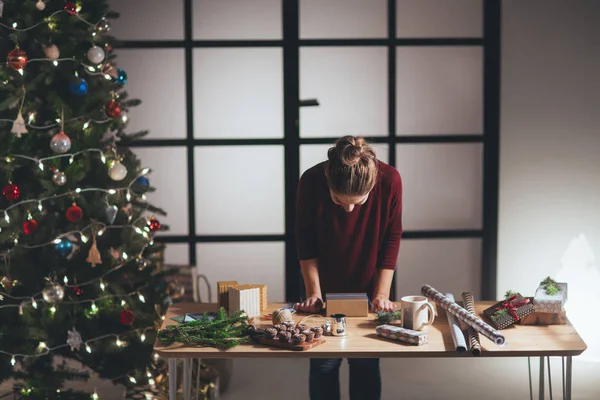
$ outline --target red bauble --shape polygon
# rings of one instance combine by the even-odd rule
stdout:
[[[80,287],[76,285],[73,289],[74,293],[78,296],[80,296],[83,292],[83,291]]]
[[[77,13],[77,8],[75,3],[73,2],[67,2],[64,7],[64,8],[69,14],[70,15],[76,15]]]
[[[23,223],[23,230],[26,235],[30,235],[34,233],[37,229],[37,221],[33,219],[29,219]]]
[[[161,225],[160,226],[160,222],[154,217],[151,217],[148,221],[149,229],[153,232],[155,232],[159,230]]]
[[[119,103],[113,100],[108,103],[105,107],[105,112],[108,117],[113,118],[117,118],[121,117],[122,113],[121,107]]]
[[[76,222],[82,219],[83,215],[83,212],[81,208],[74,203],[73,204],[73,205],[67,209],[66,214],[66,218],[71,222]]]
[[[20,190],[18,186],[14,184],[11,183],[4,187],[2,194],[7,200],[13,201],[17,200],[20,196]]]
[[[7,60],[8,65],[13,69],[18,71],[24,69],[27,63],[28,59],[27,54],[22,49],[16,48],[8,53]]]
[[[120,319],[123,325],[132,325],[134,321],[135,318],[133,312],[130,310],[124,310],[120,315]]]

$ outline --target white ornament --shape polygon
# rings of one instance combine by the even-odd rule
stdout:
[[[12,133],[16,134],[18,138],[21,138],[23,133],[24,134],[28,132],[29,131],[27,131],[24,119],[21,113],[20,112],[17,118],[13,123],[12,130],[11,128],[11,133]]]
[[[60,55],[60,53],[59,48],[54,44],[50,44],[52,45],[45,46],[43,50],[44,50],[44,53],[48,59],[53,61],[58,59]]]
[[[125,166],[119,161],[115,161],[113,165],[109,168],[109,177],[114,180],[116,181],[120,181],[124,179],[125,178],[127,174],[127,170]]]
[[[82,340],[80,333],[76,331],[75,326],[72,331],[70,329],[68,332],[68,337],[66,343],[71,347],[71,351],[77,350],[78,352],[80,349],[80,347],[83,341]]]
[[[99,64],[103,61],[105,57],[105,53],[103,49],[101,47],[97,46],[92,46],[88,51],[87,56],[91,63],[95,64]]]
[[[40,0],[38,0],[36,4],[36,8],[41,11],[43,11],[46,7],[44,1]]]
[[[71,141],[69,137],[62,131],[53,136],[50,143],[50,147],[55,153],[59,154],[63,154],[69,151],[71,147]]]

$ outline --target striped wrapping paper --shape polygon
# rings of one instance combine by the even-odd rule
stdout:
[[[469,345],[469,349],[474,356],[479,356],[481,352],[481,347],[480,342],[479,335],[475,329],[469,326],[467,332],[468,339]],[[464,304],[465,309],[475,315],[474,298],[472,293],[468,292],[463,292],[462,297]]]
[[[456,349],[457,352],[465,352],[467,348],[466,340],[460,326],[458,318],[453,315],[449,313],[446,313],[447,315],[449,326]],[[454,296],[450,293],[445,293],[446,297],[452,302],[455,303]]]
[[[461,321],[473,328],[482,335],[493,341],[496,345],[503,346],[505,343],[505,338],[503,334],[482,320],[478,318],[475,314],[471,313],[450,300],[445,296],[434,288],[429,285],[424,285],[421,290],[422,294],[433,301],[449,313],[457,317]]]

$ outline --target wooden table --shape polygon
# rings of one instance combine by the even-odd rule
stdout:
[[[286,357],[309,358],[388,358],[473,357],[470,352],[458,353],[455,348],[444,310],[438,308],[438,314],[433,325],[428,328],[428,344],[418,346],[408,345],[379,338],[375,333],[375,328],[378,324],[371,313],[368,318],[347,318],[347,335],[343,337],[326,336],[327,342],[307,351],[293,351],[252,344],[244,344],[227,351],[206,347],[186,347],[177,343],[167,347],[155,343],[156,354],[169,360],[169,371],[170,399],[176,399],[177,381],[177,359],[183,359],[184,367],[183,383],[185,400],[191,399],[191,360],[205,358],[271,358]],[[507,342],[502,348],[484,337],[480,337],[482,349],[480,357],[540,357],[540,399],[544,399],[544,357],[566,357],[566,372],[564,392],[565,399],[570,400],[572,389],[572,357],[580,355],[587,347],[572,325],[537,326],[527,325],[518,325],[502,330]],[[179,303],[169,307],[162,328],[175,323],[171,317],[187,314],[217,311],[218,304],[196,303]],[[494,302],[476,302],[476,312],[482,319],[483,311]],[[268,309],[261,314],[269,314],[274,310],[288,303],[270,303]],[[255,322],[257,326],[270,325],[271,321],[265,318],[256,318]],[[294,320],[299,321],[308,314],[294,314]]]

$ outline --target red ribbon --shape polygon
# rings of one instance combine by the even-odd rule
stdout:
[[[496,310],[507,309],[516,322],[520,320],[519,316],[514,312],[518,310],[519,306],[520,307],[530,303],[530,298],[524,298],[520,301],[516,301],[519,296],[515,295],[504,301],[502,305],[496,308]]]

